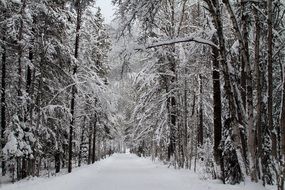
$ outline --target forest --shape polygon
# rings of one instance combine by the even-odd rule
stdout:
[[[1,179],[5,179],[12,183],[35,176],[52,175],[63,172],[72,173],[74,168],[92,164],[115,153],[122,153],[128,150],[133,154],[162,162],[170,168],[192,170],[208,180],[216,179],[225,184],[239,184],[249,179],[252,183],[260,183],[264,186],[273,185],[279,190],[284,190],[285,174],[285,0],[111,0],[115,10],[114,19],[107,24],[95,0],[0,0],[0,71],[1,89],[0,120],[1,144],[0,153]]]

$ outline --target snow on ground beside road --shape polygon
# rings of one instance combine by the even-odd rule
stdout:
[[[114,155],[93,165],[80,168],[74,171],[73,173],[55,177],[47,178],[34,178],[33,180],[23,181],[13,184],[5,185],[0,188],[2,190],[81,190],[267,190],[262,185],[249,182],[243,183],[239,185],[224,185],[217,181],[209,180],[200,180],[197,174],[191,171],[182,169],[178,170],[173,169],[159,163],[155,163],[148,159],[140,158],[135,155],[129,154],[114,154]]]

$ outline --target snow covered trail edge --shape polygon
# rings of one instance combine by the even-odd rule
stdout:
[[[0,187],[1,190],[231,190],[263,190],[267,189],[258,184],[248,182],[238,185],[224,185],[216,181],[208,180],[210,181],[200,180],[196,174],[188,170],[180,169],[182,170],[175,170],[159,163],[153,163],[150,159],[140,158],[131,154],[114,154],[114,155],[93,165],[77,169],[73,173],[50,178],[37,178],[33,180],[19,182],[15,184],[11,184]]]

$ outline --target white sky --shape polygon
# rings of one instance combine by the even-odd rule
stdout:
[[[113,19],[114,9],[114,8],[111,2],[113,0],[96,0],[96,5],[100,7],[101,9],[101,11],[103,15],[105,18],[106,23],[111,23],[109,22]]]

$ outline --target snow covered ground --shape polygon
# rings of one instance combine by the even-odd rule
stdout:
[[[14,184],[4,185],[0,187],[1,190],[96,190],[174,190],[258,190],[273,189],[273,187],[269,188],[265,188],[258,184],[248,182],[237,185],[224,185],[219,182],[211,180],[200,180],[197,174],[187,170],[176,170],[163,165],[159,162],[155,163],[148,159],[144,158],[140,158],[131,154],[114,154],[114,155],[91,166],[87,166],[74,170],[74,173],[48,178],[35,178],[31,180],[18,182]]]

